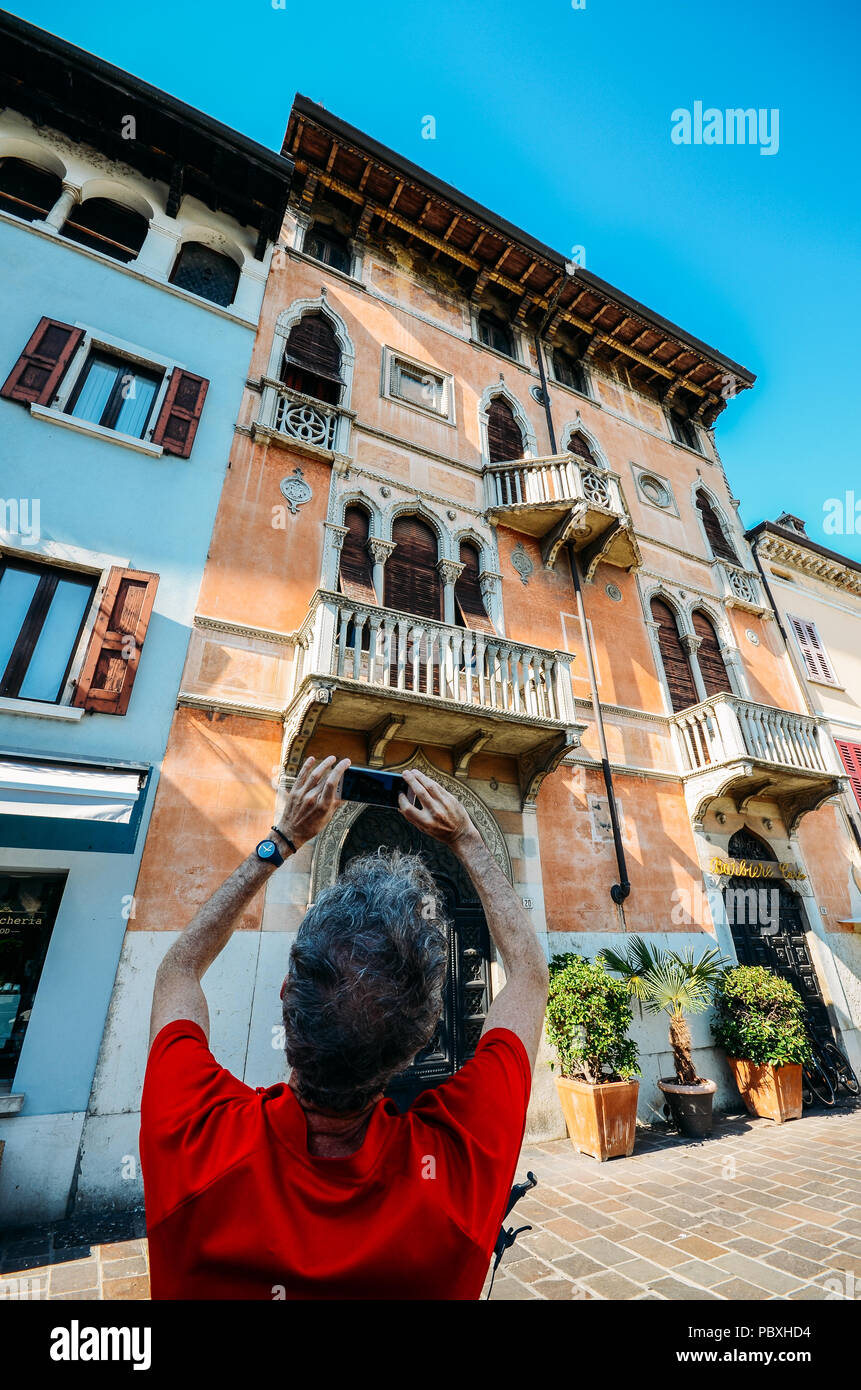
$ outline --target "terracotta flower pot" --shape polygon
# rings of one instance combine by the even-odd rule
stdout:
[[[571,1143],[578,1151],[592,1156],[602,1162],[609,1158],[631,1155],[634,1147],[639,1084],[637,1080],[610,1082],[594,1085],[587,1082],[556,1076],[556,1084]]]
[[[800,1064],[791,1064],[776,1066],[770,1064],[756,1065],[746,1059],[727,1058],[747,1110],[752,1114],[770,1119],[778,1123],[800,1118],[802,1113],[802,1068]]]
[[[717,1088],[715,1081],[705,1080],[696,1084],[681,1084],[673,1077],[660,1079],[657,1084],[666,1097],[672,1116],[681,1133],[690,1138],[704,1138],[711,1134],[713,1125],[713,1098]]]

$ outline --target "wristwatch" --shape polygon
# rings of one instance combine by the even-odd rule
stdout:
[[[263,839],[256,845],[256,852],[257,856],[261,861],[278,866],[284,864],[284,858],[273,839]]]

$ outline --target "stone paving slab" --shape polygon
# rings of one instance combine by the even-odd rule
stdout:
[[[695,1142],[662,1130],[640,1130],[632,1157],[601,1164],[576,1152],[568,1140],[523,1147],[516,1180],[534,1170],[540,1184],[517,1205],[507,1223],[533,1225],[505,1255],[492,1287],[491,1301],[652,1300],[680,1301],[861,1299],[861,1104],[809,1114],[782,1127],[746,1116],[720,1119],[710,1140]],[[6,1234],[0,1241],[0,1298],[39,1298],[53,1300],[140,1300],[149,1298],[149,1266],[142,1211]]]

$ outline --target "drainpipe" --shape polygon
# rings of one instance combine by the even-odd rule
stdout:
[[[610,894],[613,902],[620,907],[630,894],[631,886],[628,878],[612,775],[608,754],[602,710],[598,694],[594,657],[584,605],[579,566],[573,546],[570,542],[565,548],[568,554],[590,686],[591,700],[595,716],[600,748],[602,770],[607,796],[619,878],[619,882],[611,885]],[[557,447],[539,333],[534,339],[546,419],[552,452],[556,453]]]

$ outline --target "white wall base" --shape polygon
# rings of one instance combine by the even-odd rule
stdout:
[[[0,1229],[16,1227],[63,1219],[74,1177],[80,1140],[85,1116],[83,1112],[70,1112],[62,1114],[29,1116],[21,1115],[0,1121],[0,1137],[5,1143],[0,1172]]]

